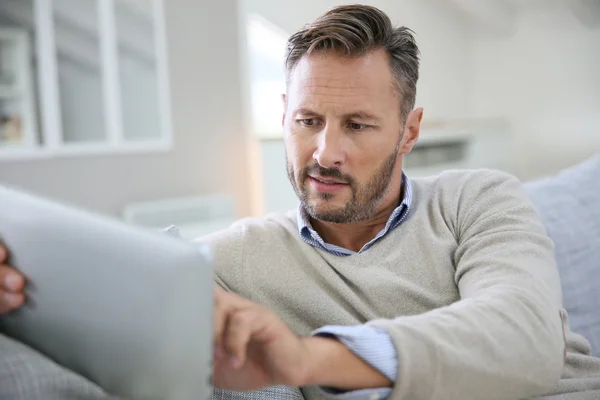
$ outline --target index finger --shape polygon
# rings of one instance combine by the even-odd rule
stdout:
[[[2,243],[0,243],[0,264],[6,262],[8,254],[8,253],[6,249]]]

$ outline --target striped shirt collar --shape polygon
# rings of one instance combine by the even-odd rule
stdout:
[[[334,245],[326,243],[313,228],[310,222],[310,218],[300,203],[297,209],[297,219],[299,232],[302,239],[307,243],[338,256],[346,256],[356,254],[356,252]],[[388,219],[385,227],[370,241],[359,250],[359,253],[364,252],[374,244],[381,238],[391,231],[399,226],[404,220],[410,211],[412,200],[412,184],[403,171],[402,176],[402,180],[404,188],[403,193],[403,197],[401,203],[392,213]]]

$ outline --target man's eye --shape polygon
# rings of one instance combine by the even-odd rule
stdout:
[[[316,119],[302,119],[298,121],[302,126],[309,127],[314,127],[319,125],[319,121]]]
[[[368,126],[364,124],[351,122],[351,123],[348,124],[348,127],[352,130],[358,131],[366,129]]]

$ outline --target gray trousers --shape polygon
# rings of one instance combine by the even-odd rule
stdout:
[[[27,346],[0,334],[0,400],[117,400],[92,382],[64,368]],[[217,389],[213,390],[213,400],[265,400],[269,399],[294,400],[304,400],[302,393],[297,388],[273,387],[264,390],[245,393],[225,391]],[[600,400],[600,389],[591,391],[565,394],[541,398],[537,400]]]
[[[71,371],[64,368],[27,346],[4,335],[0,334],[0,400],[117,400],[117,398],[108,394],[97,385]],[[259,400],[266,399],[303,400],[301,392],[297,389],[282,387],[274,387],[264,390],[245,393],[227,391],[216,389],[213,393],[213,399],[222,400]]]

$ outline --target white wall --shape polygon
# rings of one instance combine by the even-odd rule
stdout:
[[[518,11],[515,32],[510,37],[498,38],[480,36],[474,41],[473,56],[473,116],[482,117],[506,116],[510,122],[513,138],[513,153],[520,177],[526,179],[551,174],[576,163],[600,151],[600,24],[588,28],[575,18],[565,1],[539,2],[539,7],[527,7]]]
[[[104,95],[102,85],[98,12],[95,4],[97,0],[56,0],[53,5],[58,64],[60,98],[62,114],[63,138],[67,141],[100,141],[107,136],[106,127],[104,123]],[[126,138],[156,138],[160,136],[159,105],[154,33],[152,14],[137,14],[124,6],[121,0],[116,2],[115,13],[116,33],[119,44],[119,60],[124,130]],[[35,59],[34,31],[34,12],[32,0],[4,0],[0,6],[0,15],[10,20],[10,24],[30,30],[32,39],[32,58]]]

